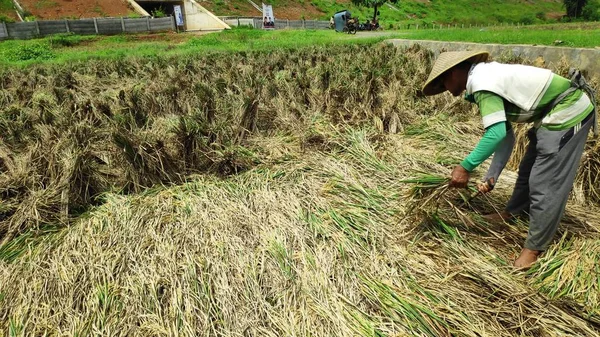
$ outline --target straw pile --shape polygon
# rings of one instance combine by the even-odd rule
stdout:
[[[479,121],[469,105],[446,95],[430,99],[417,98],[415,92],[426,76],[431,55],[422,49],[396,50],[388,46],[311,48],[265,54],[210,55],[199,60],[157,59],[125,61],[115,64],[93,61],[85,64],[4,71],[0,79],[0,109],[7,136],[2,138],[1,231],[4,242],[0,247],[0,330],[9,335],[34,335],[333,336],[599,336],[597,290],[591,282],[596,273],[583,273],[595,260],[600,220],[582,215],[598,212],[594,205],[572,202],[556,243],[530,274],[516,274],[509,265],[528,231],[524,222],[496,226],[482,221],[479,214],[501,207],[510,193],[510,173],[503,177],[493,194],[459,207],[460,191],[443,191],[445,176],[479,138]],[[415,178],[417,170],[437,178],[411,192],[411,184],[400,182]],[[429,197],[430,203],[414,203]]]

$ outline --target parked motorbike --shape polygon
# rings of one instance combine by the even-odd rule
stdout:
[[[352,18],[348,20],[346,24],[346,27],[344,27],[344,32],[346,32],[349,34],[356,34],[356,33],[358,29],[359,23],[357,19]]]
[[[371,21],[367,21],[367,22],[360,24],[359,23],[358,30],[363,31],[373,31],[378,30],[381,28],[378,22],[372,23]]]

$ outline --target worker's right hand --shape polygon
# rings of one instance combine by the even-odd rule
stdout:
[[[493,178],[489,178],[487,181],[481,182],[477,184],[477,188],[480,193],[485,194],[492,191],[494,187],[495,183],[495,179],[492,177]]]

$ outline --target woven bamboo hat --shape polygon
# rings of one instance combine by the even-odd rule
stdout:
[[[472,63],[477,63],[486,61],[490,54],[486,51],[455,51],[453,52],[444,52],[439,55],[428,78],[423,87],[422,91],[424,95],[435,95],[446,91],[446,89],[441,81],[439,81],[441,75],[453,67],[464,61],[468,61]]]

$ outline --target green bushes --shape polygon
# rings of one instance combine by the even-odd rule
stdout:
[[[156,18],[161,18],[167,16],[167,15],[164,8],[163,7],[159,7],[151,11],[151,15]]]
[[[600,1],[596,0],[592,0],[594,1],[589,1],[583,9],[582,12],[582,16],[584,20],[591,21],[596,21],[600,20]]]
[[[43,60],[48,60],[53,59],[55,55],[52,50],[51,46],[47,43],[41,42],[35,43],[28,43],[18,44],[13,48],[4,50],[3,56],[6,60],[15,62],[18,61]]]
[[[15,20],[5,15],[1,14],[0,15],[0,23],[3,22],[7,23],[11,23],[15,22]]]
[[[49,43],[52,48],[59,47],[72,47],[80,44],[83,39],[82,36],[78,35],[68,34],[55,34],[57,35],[53,35],[48,39]]]

